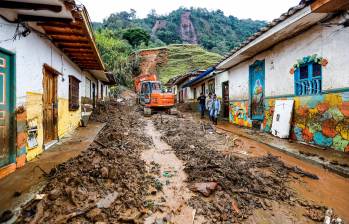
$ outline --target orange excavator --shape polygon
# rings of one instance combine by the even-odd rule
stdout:
[[[169,93],[163,92],[161,82],[157,80],[157,76],[154,74],[150,74],[144,75],[139,76],[134,79],[135,89],[138,95],[138,100],[139,104],[143,106],[144,110],[144,115],[149,116],[155,111],[165,110],[171,114],[176,114],[177,112],[175,108],[175,96],[173,93]]]

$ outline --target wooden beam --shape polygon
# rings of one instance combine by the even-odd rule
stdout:
[[[318,0],[311,4],[312,13],[313,12],[318,13],[332,13],[340,11],[344,11],[349,9],[349,1],[347,0]]]
[[[84,40],[68,39],[64,39],[52,38],[52,41],[57,43],[58,44],[74,43],[77,43],[86,44],[90,42],[88,40]]]
[[[59,22],[72,22],[72,20],[71,18],[53,17],[39,16],[23,14],[18,14],[17,19],[18,21],[23,22],[37,22],[42,21],[42,22],[46,21]]]
[[[70,59],[76,62],[87,63],[96,63],[98,66],[98,64],[97,60],[93,59],[82,59],[76,58],[72,58]]]
[[[91,49],[91,46],[88,44],[71,43],[70,43],[59,43],[57,44],[59,48],[70,49]]]
[[[53,40],[57,40],[62,41],[60,40],[66,41],[64,40],[71,41],[86,42],[88,43],[89,41],[87,37],[84,37],[72,35],[52,35],[48,34]]]
[[[78,29],[82,29],[82,26],[80,24],[76,23],[68,23],[70,24],[59,22],[50,21],[46,22],[39,22],[37,25],[45,27],[52,27],[63,28]]]
[[[93,56],[94,58],[94,54],[91,52],[65,52],[69,55],[74,56],[78,56],[82,57],[87,56]]]
[[[95,70],[101,70],[102,68],[98,65],[93,65],[87,64],[75,63],[80,67],[82,67]]]
[[[85,35],[82,31],[76,30],[66,30],[62,31],[58,30],[46,29],[44,27],[44,29],[46,33],[46,34],[51,35],[71,35],[75,36],[84,37]]]
[[[94,52],[90,49],[84,48],[86,49],[76,48],[65,48],[61,49],[65,52],[70,53],[81,53],[79,52],[84,53],[92,53]]]
[[[96,61],[96,60],[91,61],[93,60],[86,60],[88,61],[84,60],[86,61],[75,59],[74,58],[74,62],[79,63],[86,65],[92,65],[99,66],[99,65]]]
[[[20,2],[3,0],[1,1],[0,2],[0,8],[13,9],[33,10],[46,10],[58,13],[62,11],[62,6],[60,5],[43,4],[39,3],[34,3]]]

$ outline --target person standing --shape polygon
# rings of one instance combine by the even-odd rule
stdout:
[[[219,113],[220,113],[220,109],[221,105],[219,100],[216,95],[215,93],[213,96],[212,108],[211,106],[210,114],[213,124],[217,125],[217,121]]]
[[[199,102],[201,115],[201,119],[205,118],[204,117],[205,110],[206,104],[206,97],[203,92],[202,92],[198,98],[197,99]]]
[[[210,113],[213,101],[212,93],[210,92],[208,95],[207,101],[206,103],[208,114],[210,120],[212,120]]]

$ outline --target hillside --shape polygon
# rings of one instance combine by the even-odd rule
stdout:
[[[208,50],[222,55],[228,52],[246,38],[266,24],[266,21],[254,21],[249,19],[241,20],[232,16],[225,16],[221,10],[212,11],[202,8],[192,8],[188,9],[180,8],[166,15],[157,15],[155,11],[150,12],[147,17],[143,19],[137,19],[135,11],[113,13],[101,23],[94,23],[94,29],[108,29],[116,32],[122,34],[128,29],[137,27],[143,29],[151,36],[149,44],[149,47],[159,47],[171,44],[198,44]]]
[[[215,53],[209,52],[197,45],[180,45],[170,45],[165,47],[141,50],[137,53],[140,57],[140,66],[141,74],[148,74],[153,73],[157,74],[159,78],[163,83],[167,82],[170,78],[193,70],[200,69],[205,69],[214,64],[222,58],[221,56]]]

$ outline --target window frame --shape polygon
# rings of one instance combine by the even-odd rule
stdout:
[[[303,96],[318,95],[322,93],[322,68],[321,64],[320,64],[313,62],[309,62],[307,63],[306,63],[296,69],[294,74],[294,94],[297,96]],[[299,90],[298,85],[302,85],[299,83],[308,81],[308,83],[313,83],[314,81],[315,80],[319,80],[320,84],[319,82],[320,87],[316,92],[318,93],[307,93],[311,90],[305,90],[305,93],[302,94],[302,90]],[[308,72],[308,77],[306,78],[300,78],[301,75],[300,72],[301,67],[305,67],[303,66],[307,66]],[[318,76],[314,76],[313,71],[313,66],[317,64],[320,66],[320,75]]]
[[[69,75],[69,94],[68,98],[69,104],[68,103],[69,111],[75,111],[79,110],[80,106],[80,83],[81,81],[79,79],[72,75]],[[76,92],[73,92],[74,91]]]

